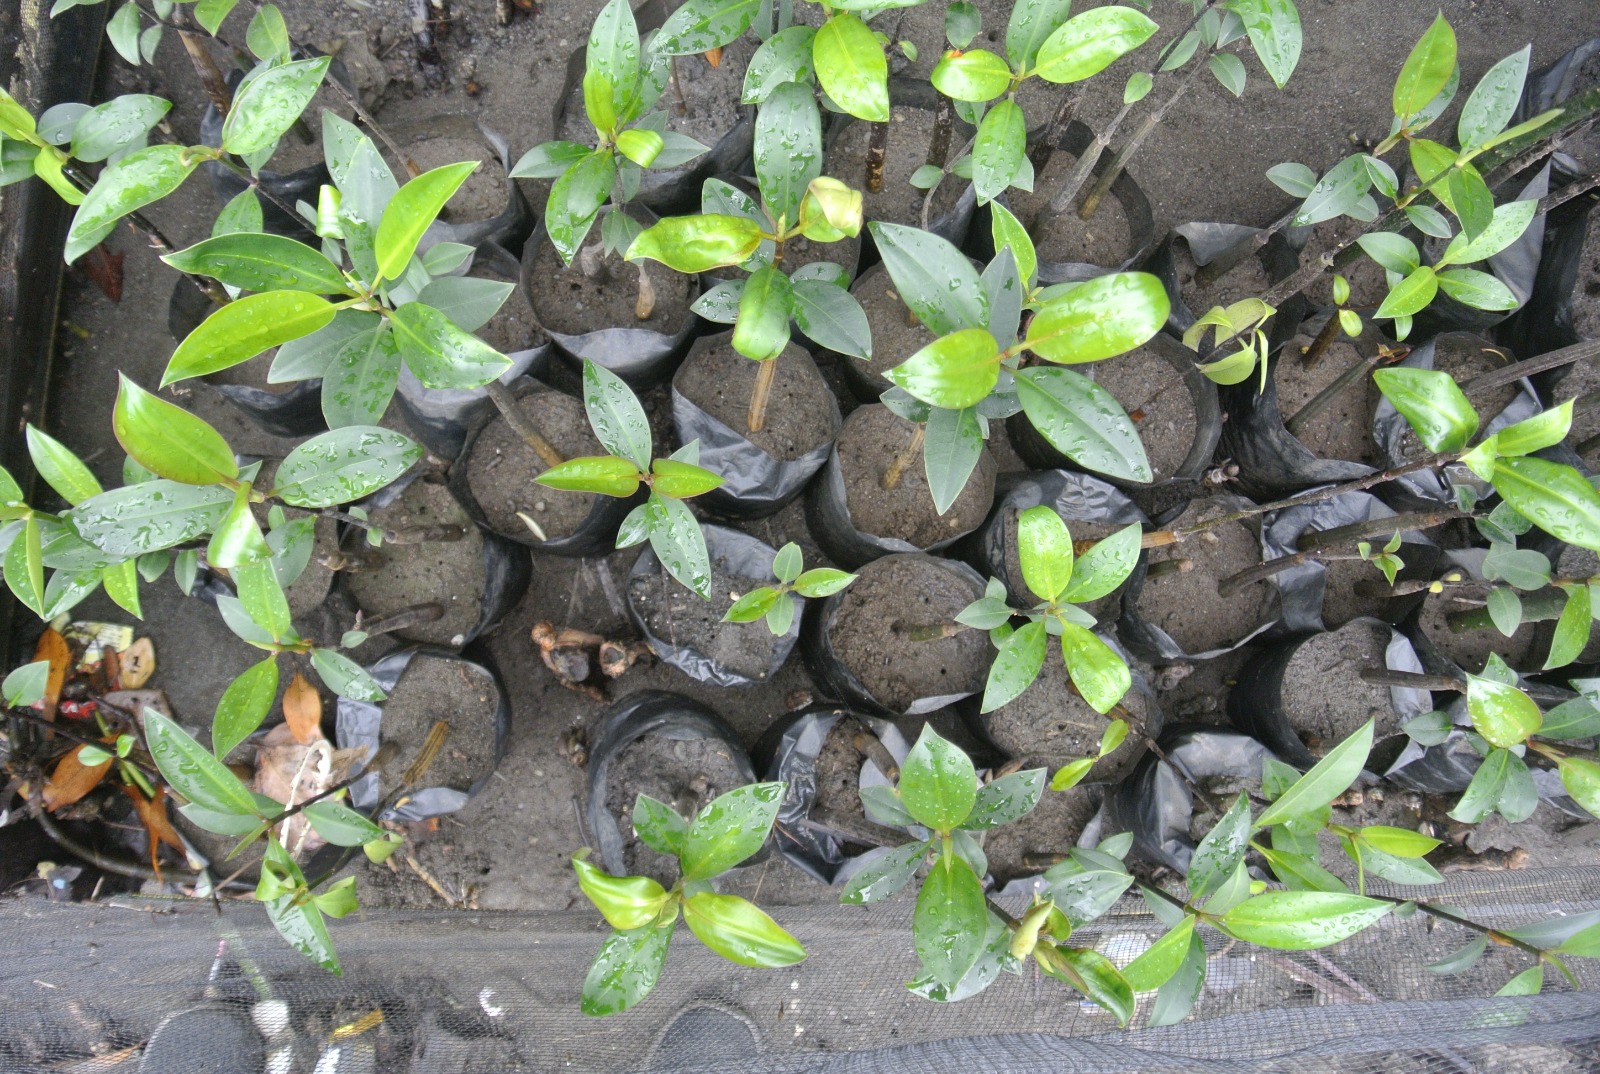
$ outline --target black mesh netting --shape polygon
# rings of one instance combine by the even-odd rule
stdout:
[[[808,947],[809,960],[786,970],[745,970],[719,960],[680,928],[658,989],[631,1013],[606,1019],[587,1019],[577,1010],[581,982],[602,935],[595,915],[576,909],[564,913],[370,912],[332,923],[345,974],[331,977],[287,948],[254,905],[140,900],[75,905],[22,900],[0,903],[0,1070],[12,1071],[269,1072],[276,1074],[401,1074],[568,1070],[898,1074],[904,1072],[1250,1071],[1547,1074],[1600,1070],[1600,969],[1573,959],[1583,992],[1551,972],[1543,996],[1495,998],[1492,993],[1530,962],[1526,954],[1493,945],[1465,975],[1443,978],[1424,969],[1473,938],[1465,929],[1418,914],[1390,917],[1350,941],[1321,952],[1266,952],[1210,933],[1208,979],[1194,1016],[1178,1026],[1146,1029],[1149,993],[1129,1030],[1054,981],[1026,972],[959,1004],[939,1006],[903,989],[916,970],[905,900],[875,907],[779,907],[774,913]],[[1428,895],[1485,924],[1510,927],[1555,914],[1600,912],[1600,869],[1463,874]],[[1124,961],[1160,934],[1160,927],[1138,900],[1128,899],[1077,937]]]

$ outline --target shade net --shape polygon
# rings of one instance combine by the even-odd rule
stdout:
[[[539,1071],[845,1074],[1203,1071],[1552,1074],[1600,1070],[1600,967],[1571,959],[1581,991],[1551,971],[1541,996],[1496,997],[1492,994],[1532,961],[1526,953],[1493,944],[1468,973],[1443,977],[1424,968],[1473,939],[1471,931],[1418,914],[1386,918],[1359,936],[1319,952],[1267,952],[1208,931],[1208,979],[1193,1015],[1178,1026],[1146,1027],[1154,993],[1144,995],[1129,1030],[1059,983],[1026,970],[959,1004],[933,1004],[904,990],[917,969],[910,933],[912,903],[901,898],[875,907],[777,907],[774,915],[808,947],[807,961],[785,970],[747,970],[716,958],[680,926],[658,989],[626,1015],[594,1020],[578,1011],[583,976],[604,934],[596,916],[579,908],[557,914],[371,910],[331,924],[345,973],[331,976],[288,948],[251,904],[122,899],[84,905],[23,899],[0,902],[0,1071],[106,1071],[439,1074]],[[1505,928],[1557,914],[1600,913],[1600,869],[1460,874],[1427,894],[1474,921]],[[1074,938],[1124,962],[1161,934],[1162,927],[1138,899],[1127,899]]]

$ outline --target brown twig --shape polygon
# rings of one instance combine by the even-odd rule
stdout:
[[[922,452],[926,431],[925,424],[918,423],[911,440],[906,448],[896,455],[879,480],[880,488],[887,492],[897,487],[908,468]]]
[[[553,468],[563,464],[566,460],[556,448],[543,436],[538,428],[522,411],[514,394],[500,380],[492,380],[484,386],[488,396],[510,427],[527,446],[536,453],[547,468]]]
[[[777,370],[777,358],[757,362],[756,378],[752,391],[746,418],[747,430],[752,433],[760,432],[764,429],[767,409]]]

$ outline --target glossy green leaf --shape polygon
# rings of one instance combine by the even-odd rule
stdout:
[[[1531,44],[1504,58],[1492,66],[1479,81],[1463,106],[1458,123],[1458,140],[1463,149],[1470,149],[1484,144],[1504,129],[1511,120],[1521,99],[1531,54]]]
[[[903,363],[884,372],[884,376],[916,398],[934,406],[957,410],[976,405],[990,394],[998,381],[1001,355],[993,337],[986,328],[961,329],[940,338],[919,350]]]
[[[221,759],[258,728],[272,707],[279,683],[279,673],[275,656],[270,656],[246,670],[232,680],[218,700],[212,724],[212,745],[216,756]]]
[[[210,565],[229,571],[270,557],[271,551],[254,516],[250,501],[251,486],[242,482],[235,491],[233,502],[228,511],[213,533],[206,549],[206,558]]]
[[[1351,156],[1339,162],[1317,181],[1294,216],[1292,226],[1307,226],[1355,213],[1371,184],[1365,164],[1360,156]]]
[[[849,291],[829,281],[791,278],[792,290],[792,313],[795,324],[804,336],[828,350],[851,357],[870,359],[872,352],[871,330],[866,315],[859,302]]]
[[[226,489],[211,485],[193,485],[164,480],[156,480],[112,490],[78,504],[68,517],[77,535],[112,556],[136,556],[186,543],[215,528],[222,521],[234,496]]]
[[[443,313],[420,302],[408,302],[396,309],[390,319],[399,353],[410,370],[426,388],[476,389],[502,375],[511,365],[508,358],[475,336],[459,328]]]
[[[1403,121],[1419,112],[1445,88],[1455,68],[1457,51],[1455,32],[1440,13],[1413,48],[1403,66],[1394,88],[1392,102],[1394,115]]]
[[[1467,696],[1468,710],[1476,730],[1492,745],[1508,749],[1521,743],[1538,730],[1543,719],[1537,704],[1521,690],[1483,677],[1469,674]]]
[[[1192,915],[1185,915],[1182,920],[1130,963],[1122,969],[1122,974],[1135,992],[1149,991],[1159,988],[1177,973],[1188,954],[1196,920]]]
[[[331,62],[329,56],[286,63],[261,71],[246,80],[236,94],[221,131],[222,147],[229,153],[249,157],[271,147],[299,118],[314,97]]]
[[[366,671],[349,659],[330,649],[316,648],[311,651],[312,664],[328,688],[340,696],[355,701],[377,702],[385,700],[387,695],[379,685]]]
[[[976,406],[957,409],[930,407],[926,424],[923,451],[924,472],[936,511],[943,516],[960,496],[985,451],[983,430]]]
[[[960,827],[969,831],[992,829],[1015,822],[1030,813],[1037,806],[1045,788],[1046,769],[1040,768],[1014,772],[996,779],[980,788],[972,812]]]
[[[688,829],[682,857],[683,875],[686,880],[707,879],[722,874],[756,853],[764,843],[783,801],[786,784],[777,782],[752,784],[724,793],[702,808]]]
[[[1446,179],[1447,197],[1440,197],[1456,214],[1462,226],[1462,233],[1470,241],[1477,238],[1492,224],[1494,211],[1493,196],[1485,182],[1475,169],[1469,166],[1451,170]]]
[[[595,1017],[621,1013],[636,1004],[654,989],[665,961],[673,929],[670,923],[666,928],[650,925],[624,932],[613,932],[603,943],[593,962],[584,982],[581,1003],[582,1013]]]
[[[1070,12],[1071,0],[1020,0],[1011,7],[1005,35],[1005,51],[1007,60],[1015,70],[1027,72],[1035,66],[1040,48],[1046,39],[1066,21]]]
[[[686,55],[704,52],[727,45],[744,33],[759,10],[759,0],[686,0],[665,22],[651,43],[652,50],[667,55]]]
[[[1063,623],[1061,643],[1065,662],[1074,685],[1087,704],[1102,714],[1109,712],[1122,698],[1131,686],[1131,675],[1125,661],[1101,639],[1085,628],[1074,623]]]
[[[1131,523],[1096,543],[1076,560],[1070,582],[1061,599],[1073,603],[1086,603],[1108,595],[1121,585],[1136,565],[1141,550],[1142,528],[1138,523]]]
[[[103,491],[101,485],[84,463],[62,443],[31,424],[25,426],[26,443],[30,457],[39,476],[69,504],[75,505]]]
[[[696,937],[710,949],[736,964],[754,967],[776,967],[792,965],[804,960],[806,953],[802,945],[758,907],[739,896],[700,892],[685,899],[683,906],[684,920]]]
[[[638,488],[640,481],[640,471],[633,461],[615,456],[600,456],[571,459],[536,476],[533,481],[550,488],[567,491],[583,491],[618,497],[631,496]]]
[[[899,847],[885,848],[878,852],[872,861],[853,873],[839,897],[842,904],[867,904],[889,897],[900,890],[913,878],[929,847],[926,842],[913,842]]]
[[[167,717],[148,707],[143,710],[142,722],[152,758],[169,786],[188,801],[213,812],[240,817],[260,816],[260,812],[256,799],[239,779],[226,766]]]
[[[919,229],[897,224],[873,221],[868,227],[901,299],[922,324],[937,336],[945,336],[964,329],[987,329],[989,322],[988,298],[977,272],[965,255],[945,239]]]
[[[817,32],[813,42],[813,60],[818,81],[831,100],[847,113],[867,122],[889,122],[888,65],[884,50],[873,31],[856,14],[844,13],[830,17]]]
[[[988,674],[980,712],[987,713],[1002,707],[1021,695],[1036,678],[1043,665],[1048,638],[1043,622],[1031,622],[1012,633],[1001,646],[993,661]]]
[[[943,55],[931,73],[931,82],[944,95],[958,101],[975,102],[988,101],[1006,92],[1011,83],[1012,73],[1005,60],[994,53],[983,49],[964,50],[954,49]]]
[[[382,418],[397,388],[402,361],[394,334],[387,325],[379,325],[350,337],[340,348],[322,377],[321,408],[326,425],[333,430],[361,426],[375,426]]]
[[[315,436],[296,447],[282,462],[275,475],[275,494],[289,504],[314,509],[360,500],[395,480],[421,458],[422,448],[404,434],[375,426],[350,426]]]
[[[794,590],[802,596],[809,598],[819,598],[828,596],[841,591],[853,582],[857,576],[834,568],[815,568],[804,572],[795,580]]]
[[[820,117],[810,86],[790,81],[775,88],[761,109],[761,121],[756,126],[753,144],[753,159],[760,193],[773,220],[781,219],[791,226],[798,222],[801,202],[809,184],[821,174],[823,153]]]
[[[625,931],[642,927],[654,921],[670,897],[664,888],[655,880],[642,876],[614,877],[589,862],[583,854],[572,857],[572,863],[582,892],[613,927]]]
[[[1567,756],[1558,761],[1563,786],[1570,796],[1593,815],[1600,817],[1600,764],[1586,758]]]
[[[711,567],[704,535],[698,521],[688,507],[681,501],[652,493],[644,506],[651,546],[658,558],[676,580],[705,599],[710,599]]]
[[[0,696],[7,706],[20,708],[33,706],[43,698],[47,685],[50,667],[48,660],[38,660],[17,668],[5,676],[0,688]]]
[[[250,291],[304,291],[316,294],[351,293],[340,270],[320,252],[300,242],[282,236],[262,233],[232,233],[207,239],[186,249],[163,256],[162,260],[180,271],[214,278],[227,285]]]
[[[1036,66],[1030,73],[1052,83],[1069,83],[1081,81],[1099,73],[1122,56],[1143,44],[1157,30],[1157,24],[1140,12],[1130,7],[1106,6],[1089,10],[1072,17],[1045,40],[1039,49]]]
[[[1017,516],[1017,550],[1024,580],[1029,588],[1046,602],[1054,602],[1068,589],[1074,570],[1073,541],[1067,525],[1052,507],[1040,505],[1026,509]]]
[[[1024,165],[1027,136],[1026,120],[1020,107],[1012,100],[1006,98],[989,109],[980,124],[972,152],[972,180],[979,204],[987,204],[1000,195],[1013,184]]]
[[[1208,67],[1216,81],[1235,97],[1241,97],[1246,83],[1247,73],[1242,60],[1230,53],[1215,53],[1208,58]]]
[[[146,94],[124,94],[84,112],[70,129],[71,156],[84,163],[101,161],[130,147],[141,146],[148,131],[170,111],[171,102]]]
[[[268,868],[287,879],[292,889],[275,897],[263,898],[258,887],[258,900],[262,902],[269,919],[280,934],[290,945],[334,975],[342,975],[339,961],[320,909],[312,900],[302,898],[300,892],[305,886],[305,880],[297,865],[275,838],[269,838],[265,861]]]
[[[47,602],[42,559],[41,536],[38,520],[30,515],[22,522],[22,534],[13,539],[5,555],[3,571],[7,586],[17,599],[41,618],[46,618]]]
[[[652,454],[651,434],[648,419],[636,396],[620,377],[593,361],[585,361],[583,372],[583,398],[589,420],[601,444],[611,453],[632,461],[641,472],[649,468]]]
[[[1153,476],[1146,453],[1135,427],[1113,395],[1087,377],[1067,368],[1023,368],[1015,374],[1019,402],[1033,427],[1058,450],[1088,470],[1131,481],[1149,482]]]
[[[792,302],[792,288],[788,276],[775,265],[763,265],[750,275],[741,294],[738,315],[731,341],[733,349],[748,358],[759,361],[776,359],[788,345],[790,337],[790,317]]]
[[[977,796],[976,773],[970,758],[958,747],[941,736],[929,724],[925,726],[904,762],[898,787],[905,809],[921,824],[937,831],[947,831],[960,825],[971,812]]]
[[[695,273],[739,265],[755,253],[762,240],[762,227],[746,218],[714,214],[702,214],[697,216],[667,217],[646,229],[635,239],[626,252],[626,259],[632,261],[643,259],[656,260],[679,272]]]
[[[697,466],[672,459],[658,459],[651,465],[654,478],[652,487],[658,495],[680,500],[694,497],[721,486],[725,481],[722,477]]]
[[[113,429],[117,439],[129,456],[151,471],[165,478],[189,484],[202,485],[237,478],[239,471],[231,450],[219,434],[202,420],[144,390],[126,377],[119,375],[119,390],[113,413]]]
[[[975,963],[983,950],[988,913],[981,883],[966,862],[948,855],[936,862],[921,885],[913,920],[913,941],[919,959],[927,971],[948,987],[953,987]]]
[[[1201,898],[1214,892],[1233,874],[1242,861],[1249,842],[1251,829],[1250,804],[1247,796],[1240,794],[1227,811],[1200,843],[1192,856],[1188,872],[1188,882],[1192,899]]]
[[[618,172],[613,153],[601,151],[584,156],[564,171],[552,186],[547,200],[544,224],[548,238],[561,256],[564,264],[569,264],[585,240],[601,207],[609,200]]]
[[[155,145],[132,153],[107,167],[100,175],[75,213],[65,242],[64,257],[69,264],[100,243],[123,216],[169,195],[181,185],[197,164],[186,147],[174,145]]]
[[[1329,946],[1353,935],[1387,915],[1393,908],[1392,904],[1352,894],[1308,891],[1269,891],[1235,906],[1223,916],[1222,923],[1230,934],[1244,941],[1279,950],[1306,950]]]
[[[1228,0],[1224,7],[1240,17],[1257,57],[1279,88],[1284,87],[1297,65],[1302,46],[1302,28],[1299,14],[1294,0]]]
[[[282,585],[278,580],[275,565],[265,557],[239,566],[232,573],[240,602],[251,619],[277,640],[292,640],[291,621],[292,617]]]
[[[1070,364],[1098,361],[1128,352],[1148,341],[1166,322],[1171,306],[1161,282],[1152,274],[1135,272],[1109,274],[1082,283],[1045,304],[1031,321],[1025,343],[1035,354],[1055,363]]]
[[[1496,459],[1492,482],[1494,488],[1511,507],[1539,527],[1559,539],[1591,550],[1600,551],[1600,496],[1589,482],[1572,467],[1532,457]]]
[[[163,375],[162,386],[236,366],[268,349],[314,333],[328,325],[338,312],[333,304],[318,295],[298,290],[281,290],[246,296],[217,309],[186,337],[173,354]]]
[[[754,622],[765,617],[777,603],[782,593],[773,587],[760,587],[746,593],[733,603],[724,616],[724,621],[740,623]]]
[[[1262,828],[1287,822],[1313,813],[1325,807],[1352,785],[1363,769],[1372,746],[1375,724],[1371,720],[1338,744],[1263,811],[1256,821],[1256,826]]]
[[[1431,451],[1445,453],[1459,451],[1477,430],[1479,419],[1471,404],[1450,375],[1441,371],[1394,367],[1375,371],[1373,377],[1383,395],[1406,419],[1421,441]]]
[[[741,104],[760,104],[767,100],[776,89],[789,82],[809,84],[813,77],[812,53],[815,28],[804,25],[794,25],[779,31],[763,42],[752,57],[746,69],[741,95]]]
[[[1441,268],[1450,264],[1468,264],[1490,258],[1511,246],[1525,233],[1537,212],[1537,200],[1529,200],[1505,202],[1495,208],[1491,222],[1479,235],[1470,239],[1463,233],[1452,238],[1436,264]]]
[[[1437,293],[1439,285],[1435,270],[1429,266],[1420,266],[1392,288],[1373,316],[1377,318],[1409,317],[1421,311],[1431,302]]]
[[[1470,269],[1452,268],[1439,273],[1437,278],[1439,289],[1455,300],[1473,308],[1491,311],[1511,311],[1521,304],[1516,295],[1496,277],[1490,274]]]
[[[1533,966],[1518,973],[1495,993],[1497,997],[1538,995],[1543,988],[1543,963],[1538,963]]]
[[[477,166],[477,162],[460,162],[439,167],[426,172],[409,181],[391,198],[378,226],[375,238],[375,251],[378,267],[378,280],[397,280],[403,274],[423,235],[446,204]]]
[[[1576,660],[1588,645],[1592,626],[1591,597],[1588,585],[1565,585],[1567,600],[1563,607],[1554,632],[1549,653],[1544,666],[1545,670],[1564,666]]]

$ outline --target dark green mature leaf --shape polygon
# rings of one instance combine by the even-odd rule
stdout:
[[[719,796],[703,808],[688,829],[682,858],[684,880],[708,879],[727,871],[757,852],[764,843],[783,801],[786,784],[775,782],[753,784],[738,788]]]
[[[8,588],[20,602],[42,618],[46,618],[47,601],[43,571],[40,527],[37,518],[30,515],[24,520],[22,533],[13,539],[5,555],[3,571]]]
[[[715,268],[736,266],[744,262],[761,246],[763,226],[743,217],[714,214],[702,214],[697,216],[667,217],[641,232],[625,253],[626,260],[649,259],[659,261],[680,272],[691,273],[705,272]]]
[[[1049,82],[1058,83],[1078,82],[1097,74],[1122,56],[1143,44],[1157,30],[1157,25],[1145,15],[1129,7],[1107,6],[1089,10],[1071,18],[1044,41],[1038,52],[1037,65],[1031,73]]]
[[[1001,352],[987,328],[967,328],[943,336],[919,350],[901,364],[885,371],[884,376],[916,398],[937,407],[958,410],[976,405],[992,392],[999,379]]]
[[[1521,99],[1531,54],[1531,44],[1494,64],[1479,81],[1463,106],[1458,123],[1458,139],[1462,149],[1471,149],[1484,144],[1503,130],[1513,117]]]
[[[314,59],[295,61],[261,71],[246,80],[237,93],[222,128],[222,146],[227,152],[247,157],[268,149],[292,126],[312,100],[331,61],[328,56]]]
[[[1537,201],[1531,199],[1504,203],[1495,208],[1489,225],[1473,239],[1462,233],[1451,239],[1436,265],[1441,269],[1448,264],[1467,264],[1487,259],[1506,249],[1524,234],[1537,211]]]
[[[872,345],[870,325],[860,303],[849,291],[828,281],[811,279],[796,279],[791,277],[793,318],[801,333],[827,350],[856,358],[871,359]]]
[[[815,28],[804,25],[794,25],[781,30],[764,41],[752,57],[747,67],[741,93],[741,104],[760,104],[767,100],[776,89],[789,82],[809,84],[813,77],[812,53]]]
[[[376,425],[382,418],[397,388],[402,361],[394,334],[387,325],[382,324],[358,333],[344,342],[323,374],[321,404],[324,419],[330,429]]]
[[[683,904],[684,920],[696,937],[710,949],[736,964],[754,967],[775,967],[793,965],[805,959],[806,953],[802,945],[763,911],[743,898],[733,895],[700,892],[688,897]]]
[[[270,656],[235,677],[218,700],[212,724],[213,752],[221,759],[258,728],[271,708],[277,692],[279,675],[275,656]]]
[[[995,657],[988,674],[980,712],[987,713],[1004,706],[1022,694],[1037,677],[1045,659],[1048,637],[1043,621],[1029,622],[1011,634],[1005,641]]]
[[[734,350],[754,361],[775,360],[789,344],[792,297],[792,288],[788,276],[774,265],[763,265],[750,275],[741,294],[739,311],[731,341]]]
[[[1354,213],[1372,183],[1362,157],[1352,156],[1341,161],[1328,171],[1315,185],[1293,218],[1293,226],[1307,226]]]
[[[1037,806],[1045,787],[1046,769],[1040,768],[1013,772],[980,787],[971,815],[961,825],[962,829],[972,831],[996,828],[1016,821],[1027,815]]]
[[[420,302],[408,302],[395,309],[390,321],[401,358],[426,388],[476,389],[502,375],[511,365],[508,358],[475,336],[459,328],[443,313]]]
[[[789,81],[773,89],[761,110],[761,121],[756,126],[753,145],[753,160],[761,195],[773,220],[792,226],[798,221],[801,201],[810,182],[821,175],[823,154],[820,116],[810,87]]]
[[[231,368],[273,347],[310,335],[327,326],[338,312],[333,304],[318,295],[298,290],[281,290],[246,296],[217,309],[186,337],[173,354],[163,374],[162,385]]]
[[[1070,0],[1019,0],[1010,11],[1005,37],[1006,58],[1015,70],[1025,72],[1032,70],[1036,63],[1041,46],[1068,18],[1071,5]]]
[[[71,156],[85,162],[101,161],[130,145],[141,145],[146,134],[171,108],[170,101],[144,94],[124,94],[83,113],[71,129]]]
[[[840,901],[846,904],[868,904],[893,895],[912,879],[929,847],[928,842],[913,842],[903,846],[878,850],[874,859],[853,874],[841,894]]]
[[[221,436],[204,421],[146,391],[119,373],[119,390],[113,413],[113,429],[118,441],[130,457],[152,472],[169,479],[189,484],[203,485],[236,478],[239,470],[231,450]]]
[[[956,49],[943,54],[930,75],[933,85],[944,95],[954,100],[969,102],[982,102],[991,100],[1006,92],[1011,83],[1012,71],[1005,61],[994,53],[983,49],[960,50]]]
[[[1145,450],[1134,426],[1113,395],[1086,376],[1065,368],[1024,368],[1015,374],[1019,401],[1030,422],[1045,439],[1085,469],[1132,481],[1151,481],[1153,476]]]
[[[340,270],[319,251],[293,239],[267,233],[232,233],[207,239],[186,249],[163,256],[162,260],[180,271],[212,277],[227,285],[250,291],[305,291],[314,294],[351,293]]]
[[[1212,893],[1233,873],[1243,858],[1252,831],[1249,799],[1241,793],[1227,811],[1200,843],[1194,853],[1189,866],[1188,877],[1191,899],[1201,898]]]
[[[1441,13],[1436,18],[1411,51],[1395,84],[1392,102],[1394,115],[1403,121],[1423,110],[1447,85],[1455,68],[1457,50],[1455,33]]]
[[[704,536],[697,519],[682,501],[652,493],[644,506],[648,523],[648,534],[652,549],[671,575],[682,584],[704,598],[709,599],[711,576],[710,562]]]
[[[1310,814],[1325,807],[1352,785],[1363,769],[1372,746],[1375,724],[1371,720],[1337,745],[1263,811],[1256,821],[1256,827],[1268,827]]]
[[[584,404],[591,424],[600,443],[612,454],[628,459],[642,471],[649,469],[652,455],[651,431],[647,417],[637,398],[620,377],[593,361],[585,361],[583,373]]]
[[[1065,592],[1071,582],[1074,566],[1073,541],[1067,525],[1051,507],[1041,505],[1026,509],[1019,514],[1017,524],[1017,550],[1024,581],[1032,591],[1046,602],[1054,602]]]
[[[276,471],[274,494],[289,504],[313,509],[328,507],[360,499],[394,481],[422,456],[421,447],[403,434],[375,426],[350,426],[315,436],[293,449]]]
[[[1477,309],[1492,311],[1507,311],[1515,309],[1520,303],[1515,294],[1495,276],[1472,269],[1452,268],[1439,273],[1437,277],[1439,289],[1457,301]]]
[[[1511,507],[1542,529],[1561,540],[1600,552],[1600,496],[1586,479],[1571,467],[1532,457],[1498,458],[1494,465],[1492,485]]]
[[[1223,6],[1239,16],[1245,27],[1257,57],[1279,88],[1284,87],[1298,63],[1302,46],[1301,21],[1294,0],[1231,0]]]
[[[1025,115],[1015,101],[1006,98],[989,109],[980,124],[972,152],[972,181],[979,203],[986,204],[1000,195],[1015,182],[1024,164],[1027,133]]]
[[[1436,452],[1452,452],[1460,450],[1477,430],[1479,419],[1471,404],[1450,375],[1442,371],[1395,367],[1376,370],[1373,375],[1381,392],[1409,423],[1425,446]]]
[[[948,511],[961,494],[984,452],[984,438],[976,407],[953,409],[932,407],[925,428],[925,440],[923,449],[924,471],[936,510],[941,515]]]
[[[913,939],[919,960],[936,979],[948,987],[954,987],[974,964],[983,951],[988,913],[981,883],[966,861],[949,855],[936,862],[923,882],[914,914]]]
[[[379,280],[397,280],[404,273],[424,233],[446,204],[477,166],[478,162],[460,162],[432,169],[407,182],[390,200],[377,227],[374,249],[377,260]]]
[[[1330,946],[1362,930],[1388,914],[1393,908],[1392,904],[1354,894],[1316,891],[1268,891],[1234,907],[1222,917],[1222,924],[1230,934],[1248,942],[1279,950],[1305,950]]]
[[[366,671],[349,659],[330,649],[316,648],[311,651],[312,663],[325,684],[335,693],[350,700],[374,702],[385,700],[387,695],[379,685]]]
[[[978,273],[967,258],[947,240],[913,227],[876,221],[868,225],[886,267],[902,300],[923,325],[940,337],[965,329],[987,328],[989,321],[988,299]]]
[[[970,815],[977,796],[976,773],[970,758],[958,747],[938,734],[931,725],[925,725],[902,767],[899,790],[905,808],[920,824],[938,831],[948,831],[960,825]]]
[[[256,798],[231,771],[169,718],[148,707],[143,710],[142,723],[152,758],[169,786],[190,802],[212,812],[239,817],[258,817],[260,812]]]
[[[286,880],[291,889],[283,894],[268,898],[261,898],[269,919],[280,934],[294,948],[336,976],[342,975],[340,964],[320,908],[311,900],[302,901],[300,892],[305,886],[305,879],[298,866],[275,837],[269,837],[265,860],[267,867]]]
[[[1112,273],[1081,283],[1043,305],[1030,323],[1026,340],[1029,350],[1050,361],[1065,364],[1093,362],[1125,353],[1147,342],[1167,322],[1171,304],[1159,279],[1147,272]]]
[[[687,0],[666,21],[651,42],[652,51],[667,55],[687,55],[705,52],[731,43],[747,29],[760,8],[760,0]]]
[[[1174,1024],[1189,1016],[1204,986],[1207,957],[1203,939],[1191,934],[1188,951],[1177,973],[1160,987],[1150,1015],[1149,1025],[1154,1027]]]
[[[105,169],[76,211],[65,242],[64,257],[69,264],[100,243],[123,216],[167,196],[180,186],[197,165],[186,146],[156,145],[130,154]]]
[[[1106,714],[1121,700],[1131,686],[1131,674],[1124,660],[1101,639],[1084,627],[1069,622],[1063,624],[1060,639],[1064,660],[1074,686],[1086,702],[1099,713]]]
[[[650,925],[624,932],[616,930],[604,941],[585,979],[581,1003],[583,1014],[596,1017],[624,1012],[653,991],[663,966],[674,929],[670,923],[666,928]]]
[[[1106,596],[1120,586],[1136,565],[1141,549],[1142,530],[1138,523],[1131,523],[1096,543],[1076,560],[1070,584],[1061,598],[1070,603],[1085,603]]]
[[[112,556],[135,556],[185,543],[216,527],[224,517],[234,497],[226,489],[211,485],[198,486],[166,480],[157,480],[115,489],[84,501],[72,510],[68,517],[76,534],[102,551]]]
[[[688,823],[673,807],[641,792],[636,798],[632,818],[635,832],[645,844],[660,853],[677,857],[683,853],[685,837],[688,829]]]
[[[831,100],[847,113],[869,122],[889,122],[888,67],[883,47],[872,30],[856,14],[835,14],[817,31],[813,43],[813,60],[818,81]]]

